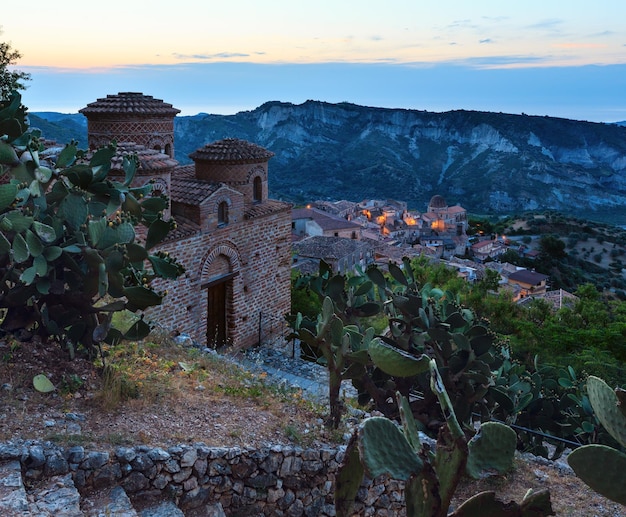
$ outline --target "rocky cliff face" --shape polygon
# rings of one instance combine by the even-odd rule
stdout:
[[[353,105],[309,101],[300,105],[272,102],[251,111],[228,116],[179,117],[176,137],[179,160],[208,141],[226,137],[246,138],[277,153],[271,162],[271,187],[273,195],[298,202],[321,198],[360,200],[372,197],[404,198],[414,209],[423,210],[433,194],[443,195],[450,204],[460,203],[474,213],[507,213],[529,210],[551,209],[608,220],[626,218],[626,127],[546,117],[463,111],[436,113],[411,110],[371,108]]]
[[[467,111],[436,113],[413,110],[370,108],[344,103],[336,104],[308,101],[300,105],[270,101],[254,110],[226,116],[200,114],[192,117],[177,117],[175,123],[177,160],[189,163],[188,154],[207,143],[227,137],[243,138],[263,146],[277,154],[270,162],[272,196],[303,203],[315,199],[346,199],[357,201],[367,198],[394,198],[406,200],[411,208],[423,211],[433,194],[443,195],[450,204],[459,203],[474,213],[504,213],[548,209],[626,225],[626,126],[554,118]]]

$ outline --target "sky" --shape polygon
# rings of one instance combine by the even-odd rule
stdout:
[[[353,103],[366,106],[414,109],[439,112],[460,109],[551,116],[599,122],[626,121],[626,0],[527,0],[523,2],[496,0],[318,0],[314,2],[298,0],[109,0],[102,2],[30,0],[27,5],[13,2],[1,9],[0,38],[22,54],[16,68],[32,75],[22,101],[30,110],[74,113],[99,98],[120,92],[142,92],[174,105],[184,116],[199,113],[228,114],[254,109],[267,101],[300,103],[310,100]]]

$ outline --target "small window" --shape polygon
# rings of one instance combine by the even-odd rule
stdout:
[[[262,181],[260,176],[256,176],[254,179],[253,186],[253,201],[258,203],[262,201]]]
[[[223,201],[219,203],[218,208],[218,226],[224,226],[228,224],[228,205],[226,201]]]

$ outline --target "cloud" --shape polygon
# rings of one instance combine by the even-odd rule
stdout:
[[[488,44],[493,43],[493,40],[490,38],[480,39],[479,42],[481,44]]]
[[[447,29],[453,29],[455,30],[465,28],[469,28],[473,29],[478,28],[476,24],[472,23],[471,19],[464,19],[460,20],[455,20],[451,23],[446,26]]]
[[[250,57],[250,54],[246,53],[242,53],[220,52],[222,53],[208,54],[184,54],[176,53],[172,54],[176,59],[183,60],[187,60],[191,59],[196,60],[204,60],[225,59],[239,57]],[[264,54],[258,52],[255,54]]]
[[[607,30],[599,32],[590,34],[589,36],[592,37],[598,37],[611,36],[616,34],[615,31],[614,31]]]
[[[492,68],[509,68],[517,66],[540,66],[550,62],[553,56],[538,56],[516,55],[504,55],[502,56],[486,56],[449,61],[448,63],[457,66],[465,66],[471,68],[481,69]]]
[[[561,19],[554,18],[550,19],[546,19],[535,24],[528,25],[527,28],[530,29],[539,29],[546,30],[557,31],[559,26],[560,26],[565,22]]]

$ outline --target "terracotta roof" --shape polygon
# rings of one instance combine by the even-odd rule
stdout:
[[[149,149],[142,145],[137,144],[133,142],[125,142],[123,143],[118,143],[115,156],[111,159],[111,167],[112,171],[121,171],[124,157],[130,155],[136,154],[139,160],[140,168],[147,171],[157,171],[163,169],[168,169],[173,168],[178,165],[178,162],[167,155],[156,150]]]
[[[244,217],[247,219],[252,219],[279,212],[290,210],[292,206],[290,203],[269,199],[261,203],[252,205],[246,209]]]
[[[474,243],[470,247],[474,250],[478,250],[488,246],[493,246],[494,242],[495,241],[489,240],[485,240]]]
[[[227,138],[222,140],[207,144],[189,155],[190,159],[204,161],[213,161],[223,163],[256,163],[269,160],[275,154],[260,146],[243,140],[232,138]]]
[[[171,201],[189,205],[197,205],[220,188],[224,184],[204,181],[192,177],[172,175],[171,182]]]
[[[121,92],[115,95],[109,95],[105,98],[100,98],[96,101],[89,104],[84,108],[78,111],[85,115],[117,114],[122,113],[127,114],[150,115],[161,115],[174,117],[181,112],[170,104],[139,92]]]
[[[177,240],[192,236],[196,234],[200,231],[200,226],[184,218],[177,216],[175,219],[177,227],[173,230],[169,231],[166,238],[166,242]]]

